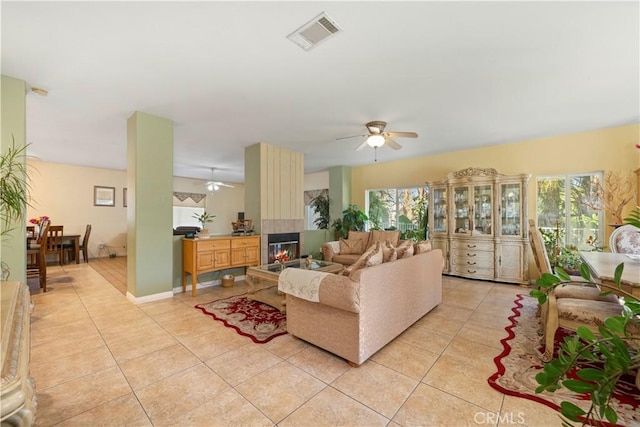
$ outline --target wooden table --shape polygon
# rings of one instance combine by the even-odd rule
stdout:
[[[79,264],[79,259],[80,235],[61,235],[63,236],[58,236],[55,239],[58,244],[62,245],[62,244],[71,242],[74,246],[74,251],[76,264]],[[33,238],[27,237],[28,241],[27,243],[27,247],[31,247],[31,243],[37,241]],[[50,235],[49,238],[53,238]]]
[[[343,264],[316,260],[311,260],[310,265],[305,264],[305,258],[281,263],[268,264],[257,266],[247,268],[245,281],[249,287],[246,298],[252,300],[260,301],[279,309],[282,313],[286,313],[286,303],[285,294],[277,290],[279,274],[284,268],[303,268],[330,273],[340,273],[344,268]]]
[[[579,252],[581,258],[588,266],[593,278],[597,281],[610,285],[615,286],[614,279],[614,275],[615,269],[619,264],[624,263],[623,274],[621,280],[621,285],[622,289],[630,293],[636,297],[640,297],[640,259],[633,259],[625,254],[602,252]]]

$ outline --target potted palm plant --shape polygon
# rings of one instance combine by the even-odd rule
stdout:
[[[16,147],[14,138],[12,136],[12,144],[0,157],[0,236],[4,239],[8,237],[13,225],[22,218],[28,204],[28,199],[27,192],[28,182],[24,158],[26,151],[26,146]],[[10,272],[9,267],[4,261],[1,262],[2,273],[1,280],[7,280]]]
[[[197,213],[193,215],[193,218],[197,220],[201,225],[202,226],[200,231],[199,234],[206,235],[210,234],[209,233],[208,229],[206,229],[206,224],[209,223],[213,222],[213,218],[215,218],[215,215],[209,215],[206,211],[198,215]]]

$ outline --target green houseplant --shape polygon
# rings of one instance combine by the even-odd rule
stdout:
[[[14,138],[12,135],[12,144],[8,148],[0,157],[0,238],[5,239],[12,236],[8,233],[11,231],[14,224],[22,219],[28,203],[27,189],[29,185],[25,162],[24,161],[27,146],[16,147]],[[1,280],[8,280],[10,273],[10,268],[4,261],[0,261],[1,271]]]
[[[330,201],[327,193],[323,193],[311,201],[310,205],[313,209],[314,213],[319,216],[314,220],[314,224],[320,229],[324,229],[325,230],[329,228],[330,220]]]
[[[336,233],[336,237],[346,238],[349,231],[365,231],[365,226],[368,219],[367,215],[361,210],[357,204],[350,204],[343,212],[343,218],[335,220],[332,225]]]
[[[575,392],[589,393],[591,400],[590,408],[586,411],[570,402],[561,402],[560,412],[563,417],[563,425],[571,425],[575,423],[599,425],[603,420],[615,424],[619,418],[610,404],[615,385],[623,374],[631,374],[640,368],[640,302],[638,298],[619,288],[625,264],[619,264],[614,273],[615,287],[600,283],[604,295],[614,290],[624,298],[623,311],[621,315],[605,319],[604,324],[599,327],[599,337],[583,326],[577,328],[576,335],[565,338],[555,359],[544,365],[544,371],[535,376],[539,385],[535,392],[554,392],[562,386]],[[549,291],[570,281],[570,277],[562,268],[557,268],[555,275],[545,273],[537,282],[540,288],[529,292],[541,303],[545,302]],[[640,207],[623,221],[640,229]],[[587,265],[583,263],[580,267],[580,275],[589,282],[593,282]],[[575,371],[577,377],[571,378],[569,374]],[[599,362],[596,368],[591,362]]]
[[[206,229],[206,225],[207,223],[211,223],[215,217],[215,215],[209,215],[206,211],[198,215],[197,213],[193,215],[193,218],[197,220],[201,225],[202,226],[200,232],[202,234],[208,234],[208,230]]]

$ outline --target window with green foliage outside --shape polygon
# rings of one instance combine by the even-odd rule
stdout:
[[[426,235],[427,211],[427,191],[426,187],[409,188],[387,189],[367,190],[366,195],[366,203],[367,209],[366,213],[369,218],[369,229],[389,230],[388,229],[400,230],[404,239],[423,240]]]

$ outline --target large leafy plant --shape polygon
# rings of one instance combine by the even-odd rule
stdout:
[[[621,315],[605,319],[604,324],[598,328],[598,336],[584,326],[577,328],[576,335],[565,338],[561,345],[556,358],[544,366],[544,370],[535,377],[539,385],[535,392],[554,392],[561,387],[580,393],[589,393],[591,404],[587,411],[566,400],[560,404],[560,411],[565,425],[576,423],[597,425],[603,420],[615,424],[619,418],[611,404],[615,385],[623,375],[633,374],[640,369],[640,302],[637,297],[623,290],[620,285],[624,264],[620,264],[615,268],[614,279],[615,286],[599,284],[605,295],[614,291],[625,299]],[[566,285],[572,279],[563,269],[557,268],[554,275],[546,273],[537,281],[539,288],[530,292],[542,304],[546,302],[549,293],[557,287]],[[640,229],[640,210],[634,210],[629,218],[624,220]],[[587,265],[583,263],[580,267],[580,274],[587,282],[593,282]],[[576,372],[576,377],[568,375],[572,372]]]
[[[335,220],[332,225],[336,232],[340,237],[347,237],[349,231],[365,231],[365,226],[368,219],[367,215],[355,204],[350,204],[343,212],[343,218]]]
[[[11,230],[10,226],[22,218],[28,204],[27,190],[28,186],[27,172],[24,160],[27,146],[16,147],[15,140],[12,140],[12,144],[0,157],[0,236],[4,236]]]
[[[311,201],[310,205],[313,209],[314,213],[319,216],[314,220],[314,224],[320,229],[328,229],[330,222],[330,200],[328,194],[323,193]]]

